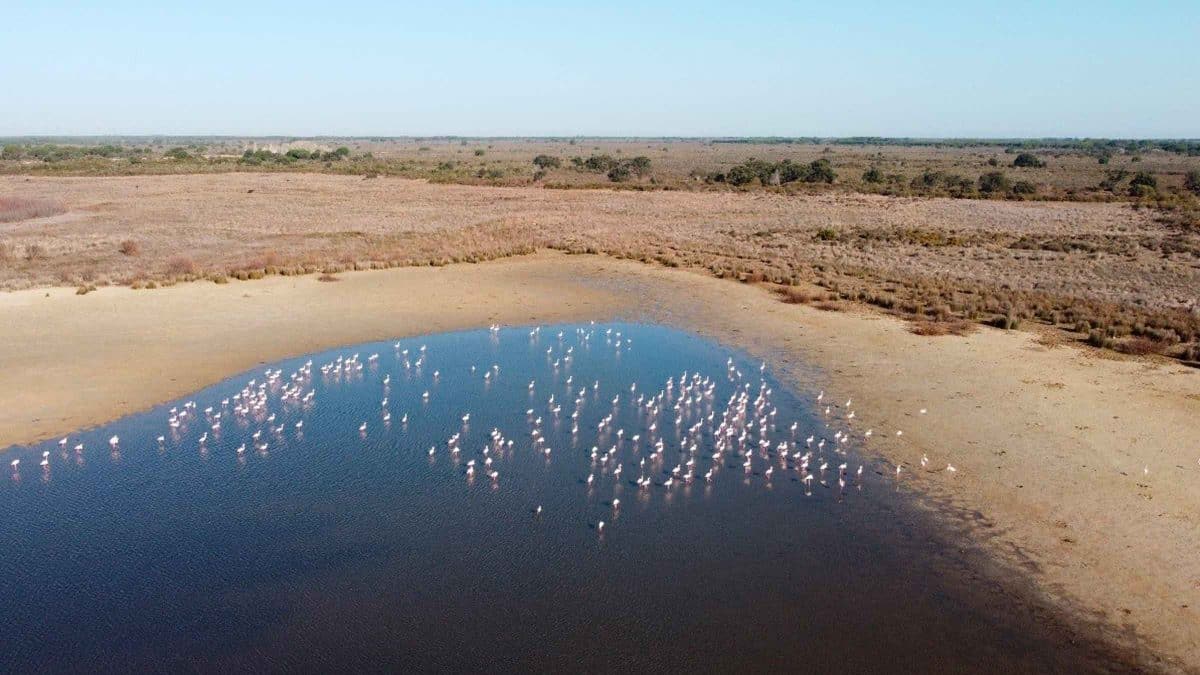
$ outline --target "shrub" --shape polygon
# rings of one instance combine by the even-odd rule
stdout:
[[[809,172],[807,167],[803,165],[794,164],[790,159],[785,159],[774,167],[773,170],[767,171],[769,181],[771,175],[777,175],[780,183],[784,184],[807,179]]]
[[[805,178],[805,182],[814,183],[823,182],[831,185],[836,180],[836,175],[829,160],[825,159],[819,159],[812,162],[809,166],[808,174]]]
[[[553,168],[558,168],[561,164],[559,157],[542,154],[533,158],[533,164],[542,170],[547,170]]]
[[[789,286],[782,289],[780,293],[783,302],[790,304],[806,304],[827,299],[829,297],[823,293],[812,292],[795,286]]]
[[[30,244],[25,246],[24,257],[26,261],[31,262],[48,257],[44,247],[39,244]]]
[[[610,156],[605,154],[599,155],[592,155],[585,160],[581,160],[579,163],[582,167],[590,171],[598,173],[606,173],[610,171],[618,165],[617,160]]]
[[[943,336],[948,335],[965,336],[971,332],[976,325],[964,320],[931,320],[914,321],[910,326],[910,331],[915,334],[923,336]]]
[[[627,164],[631,171],[640,177],[649,172],[651,165],[651,160],[645,156],[636,156],[629,160]]]
[[[1143,171],[1138,171],[1130,182],[1131,187],[1134,186],[1144,186],[1155,189],[1157,188],[1157,180],[1153,174]]]
[[[1165,341],[1155,340],[1150,338],[1138,337],[1115,345],[1117,350],[1127,354],[1144,356],[1145,355],[1162,353],[1170,345]]]
[[[626,180],[632,175],[629,166],[625,162],[612,167],[608,172],[607,176],[610,181],[617,182],[622,182]]]
[[[1045,166],[1045,162],[1037,157],[1036,155],[1029,153],[1019,153],[1011,165],[1020,168],[1039,168]]]
[[[882,183],[884,179],[882,171],[878,167],[872,166],[863,173],[862,179],[865,183],[869,183],[873,184]]]
[[[481,149],[475,149],[474,152],[474,156],[480,157],[485,155],[485,150]]]
[[[1011,315],[998,316],[990,322],[992,326],[1008,330],[1014,330],[1020,327],[1020,319]]]
[[[764,185],[769,183],[771,175],[775,168],[773,164],[752,158],[747,161],[733,167],[726,173],[726,182],[736,186],[746,185],[757,179]]]
[[[175,147],[165,152],[164,157],[175,160],[188,160],[193,158],[184,147]]]
[[[1011,189],[1013,194],[1020,195],[1029,195],[1036,194],[1037,188],[1034,183],[1027,181],[1018,181],[1013,184]]]
[[[1184,181],[1184,187],[1189,191],[1200,196],[1200,170],[1189,170],[1185,176]]]
[[[190,258],[183,256],[175,256],[170,259],[167,264],[167,269],[170,274],[177,275],[192,275],[196,273],[197,269],[196,263]]]
[[[1157,188],[1157,180],[1153,174],[1143,171],[1138,171],[1130,181],[1129,190],[1129,195],[1137,198],[1154,196]]]
[[[837,230],[825,227],[827,228],[821,228],[816,234],[816,239],[823,241],[833,241],[839,239],[839,234]]]
[[[1107,332],[1099,329],[1094,329],[1089,332],[1087,343],[1092,346],[1100,348],[1111,348],[1113,343]]]
[[[121,254],[128,256],[134,256],[139,255],[141,251],[140,246],[135,240],[127,239],[120,242],[118,249]]]
[[[0,159],[7,160],[19,160],[23,155],[23,149],[20,145],[12,144],[5,144],[0,152]]]
[[[989,172],[980,176],[978,180],[979,192],[986,194],[990,194],[998,192],[1003,192],[1009,190],[1009,182],[1006,176],[1001,172]]]

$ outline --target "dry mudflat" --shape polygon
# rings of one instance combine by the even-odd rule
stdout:
[[[1050,333],[982,329],[965,336],[918,337],[901,321],[861,307],[835,313],[781,302],[763,287],[605,257],[544,252],[494,262],[344,273],[338,282],[322,283],[314,276],[274,276],[251,282],[182,284],[149,292],[107,287],[80,297],[71,288],[23,290],[0,295],[0,368],[8,385],[0,389],[0,447],[56,435],[135,411],[275,359],[354,342],[476,326],[615,318],[655,320],[697,331],[761,356],[798,386],[824,388],[838,402],[853,396],[862,426],[876,429],[867,449],[883,472],[904,465],[899,483],[945,520],[962,548],[996,559],[1046,601],[1069,611],[1078,621],[1135,650],[1144,665],[1186,672],[1200,667],[1200,521],[1195,509],[1200,479],[1200,372],[1167,360],[1134,359],[1058,343]]]

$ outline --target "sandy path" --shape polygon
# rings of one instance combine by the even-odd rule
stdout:
[[[314,277],[283,277],[224,285],[200,283],[152,291],[109,288],[81,297],[68,290],[24,291],[0,295],[0,369],[8,386],[0,387],[0,447],[64,433],[180,396],[263,362],[348,343],[475,326],[641,316],[687,327],[767,358],[783,373],[811,378],[811,365],[821,369],[820,385],[838,402],[852,396],[862,426],[877,430],[869,449],[888,462],[904,462],[903,484],[926,495],[925,503],[964,524],[963,545],[991,552],[1031,579],[1048,598],[1106,626],[1111,637],[1138,637],[1146,663],[1180,670],[1200,668],[1200,529],[1195,508],[1200,489],[1200,373],[1175,364],[1101,358],[1093,350],[1044,346],[1034,334],[985,329],[967,337],[926,338],[913,335],[899,322],[866,312],[837,313],[781,303],[761,289],[686,272],[588,256],[540,255],[494,263],[345,274],[339,283],[318,283]],[[922,472],[919,462],[924,453],[932,470],[953,462],[956,472]]]

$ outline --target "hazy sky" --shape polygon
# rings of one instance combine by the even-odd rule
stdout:
[[[1145,2],[973,2],[701,2],[419,2],[193,2],[191,8],[169,7],[177,3],[0,1],[0,134],[540,135],[783,135],[1200,137],[1200,0]]]

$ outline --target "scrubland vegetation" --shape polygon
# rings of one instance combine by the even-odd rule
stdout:
[[[819,157],[806,161],[738,160],[753,172],[748,189],[723,188],[712,190],[547,190],[535,185],[503,189],[402,180],[289,172],[227,173],[216,175],[143,176],[137,179],[0,177],[0,195],[19,195],[20,204],[52,205],[46,217],[25,217],[0,226],[0,286],[11,288],[47,285],[91,286],[117,283],[147,289],[180,281],[252,279],[274,274],[335,274],[341,270],[481,261],[548,248],[574,253],[597,253],[689,269],[778,289],[783,299],[835,310],[857,301],[912,319],[923,334],[960,333],[966,324],[1004,327],[1054,326],[1082,343],[1134,353],[1156,352],[1191,362],[1200,360],[1200,234],[1135,199],[1098,203],[936,198],[851,193],[834,189],[848,171]],[[658,164],[643,165],[631,152],[579,156],[580,174],[607,178],[615,170],[628,183],[647,185]],[[576,171],[572,158],[555,164],[550,153],[536,153],[527,161],[541,171]],[[991,189],[1012,191],[1016,183],[986,178]],[[1146,182],[1135,174],[1121,179],[1125,192]],[[826,182],[826,167],[835,173],[833,186]]]

